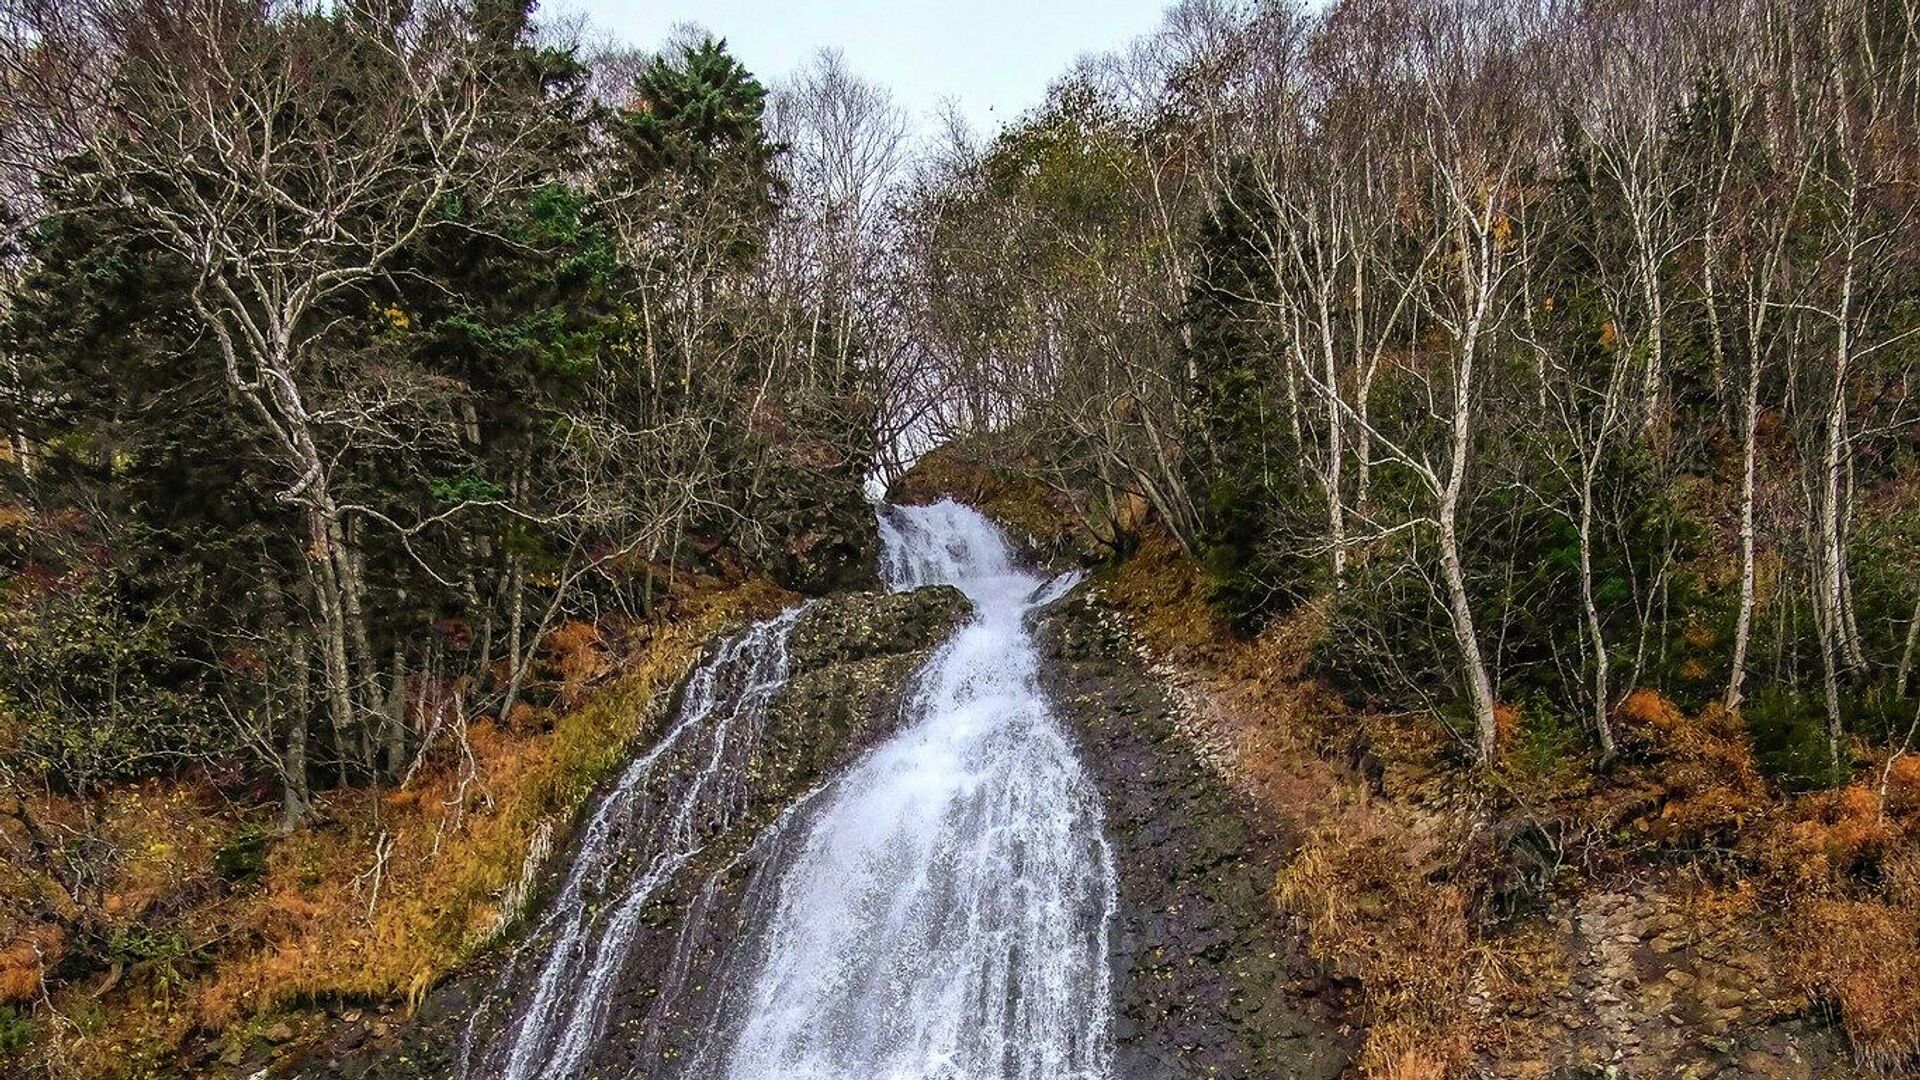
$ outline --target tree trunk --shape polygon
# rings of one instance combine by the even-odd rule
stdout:
[[[1496,750],[1497,726],[1494,710],[1494,697],[1470,608],[1456,536],[1454,508],[1450,502],[1443,506],[1440,518],[1441,553],[1452,626],[1460,653],[1476,730],[1476,756],[1481,764],[1490,763]]]
[[[1343,437],[1345,424],[1341,409],[1331,402],[1327,411],[1327,445],[1328,461],[1325,480],[1332,552],[1332,570],[1336,590],[1344,583],[1346,567],[1346,535],[1342,496],[1342,478],[1344,459]],[[1336,351],[1327,297],[1322,291],[1320,307],[1324,377],[1328,394],[1338,396],[1340,392],[1335,355]]]
[[[509,556],[507,631],[507,658],[513,684],[517,687],[524,664],[523,653],[524,583],[521,567],[522,557],[516,553]],[[501,720],[506,721],[504,711]]]
[[[1497,726],[1494,697],[1471,610],[1457,538],[1457,512],[1465,477],[1470,438],[1472,395],[1471,390],[1479,329],[1477,314],[1463,335],[1454,391],[1451,449],[1448,478],[1442,490],[1438,519],[1442,561],[1452,626],[1461,657],[1476,729],[1476,756],[1482,765],[1491,763],[1497,748]]]
[[[1593,590],[1592,550],[1593,487],[1596,464],[1590,461],[1583,465],[1580,517],[1578,522],[1582,601],[1593,659],[1593,717],[1604,763],[1615,757],[1616,747],[1610,720],[1610,658]]]
[[[1834,621],[1835,612],[1828,611],[1819,621],[1824,700],[1827,709],[1831,773],[1828,780],[1836,783],[1841,776],[1842,759],[1841,750],[1844,734],[1839,692],[1839,676]]]
[[[290,830],[304,818],[311,801],[307,778],[307,744],[310,709],[310,681],[311,664],[309,640],[304,634],[295,633],[291,651],[294,668],[293,704],[287,724],[282,768],[284,780],[282,815],[282,830]]]
[[[349,764],[358,757],[351,751],[352,735],[355,722],[347,639],[348,633],[342,613],[336,560],[331,553],[331,539],[327,525],[317,508],[309,508],[309,530],[308,567],[314,601],[318,607],[322,672],[330,722],[332,750],[343,781]]]
[[[1895,687],[1896,697],[1902,699],[1906,698],[1917,647],[1920,647],[1920,597],[1917,597],[1913,614],[1910,620],[1896,674]]]
[[[1758,390],[1759,378],[1757,348],[1750,364],[1744,391],[1743,410],[1744,418],[1740,529],[1741,565],[1740,596],[1729,679],[1723,705],[1730,712],[1737,710],[1743,702],[1743,686],[1755,599],[1755,518]]]
[[[384,771],[389,778],[396,778],[404,773],[408,738],[406,721],[407,689],[403,650],[397,645],[393,648],[385,714],[384,751]]]
[[[1659,265],[1652,249],[1652,241],[1650,237],[1642,239],[1643,250],[1642,288],[1649,321],[1647,336],[1648,354],[1645,381],[1646,413],[1643,428],[1650,433],[1656,430],[1665,394],[1664,329],[1663,295],[1658,279]]]
[[[341,618],[352,666],[353,694],[356,703],[374,709],[378,700],[378,683],[364,610],[364,573],[354,529],[349,527],[335,508],[322,480],[317,486],[327,519],[329,532],[333,539],[330,549],[337,567]],[[371,774],[377,769],[375,742],[376,732],[371,723],[356,725],[360,764]]]
[[[1841,281],[1841,292],[1837,314],[1833,377],[1825,428],[1824,472],[1820,511],[1821,585],[1827,623],[1825,630],[1840,645],[1840,658],[1850,667],[1857,667],[1861,661],[1858,642],[1849,634],[1845,595],[1846,557],[1842,523],[1845,480],[1850,458],[1846,427],[1847,385],[1850,377],[1852,357],[1851,321],[1854,281],[1853,253],[1849,248]],[[1850,220],[1854,210],[1850,196],[1847,208]]]

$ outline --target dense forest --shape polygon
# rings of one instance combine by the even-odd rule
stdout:
[[[825,571],[807,516],[856,498],[875,440],[875,392],[852,282],[821,249],[848,239],[831,192],[802,207],[791,186],[832,182],[777,170],[763,88],[712,40],[642,61],[625,107],[599,103],[576,56],[533,41],[520,8],[262,10],[216,5],[134,13],[105,40],[61,45],[81,71],[54,71],[53,37],[23,61],[22,74],[99,82],[108,99],[34,102],[35,133],[60,146],[56,120],[83,126],[84,144],[49,164],[21,230],[8,329],[16,478],[34,511],[12,544],[23,591],[9,614],[8,683],[30,756],[50,780],[76,789],[246,747],[284,782],[288,820],[298,820],[311,774],[325,784],[402,776],[426,736],[410,686],[483,673],[462,706],[512,712],[535,644],[557,619],[587,611],[643,617],[671,580],[674,555],[723,534],[776,575],[798,583]],[[56,27],[107,36],[103,20]]]
[[[927,279],[927,331],[963,430],[1016,417],[1061,483],[1110,505],[1135,496],[1214,572],[1221,606],[1245,628],[1316,596],[1337,596],[1325,648],[1329,671],[1397,704],[1457,712],[1483,760],[1494,752],[1496,701],[1585,727],[1605,755],[1616,750],[1607,717],[1635,686],[1656,687],[1695,708],[1715,700],[1781,725],[1808,781],[1850,765],[1854,736],[1899,741],[1912,718],[1913,519],[1899,478],[1912,453],[1915,90],[1913,12],[1896,6],[1602,5],[1561,11],[1513,5],[1359,5],[1311,18],[1283,9],[1238,22],[1183,8],[1167,34],[1113,67],[1070,76],[1041,112],[940,176],[915,219]],[[1820,753],[1803,754],[1807,722],[1824,729]]]
[[[1169,549],[1195,570],[1227,638],[1303,637],[1301,669],[1345,709],[1437,725],[1461,785],[1606,785],[1673,754],[1675,724],[1730,744],[1768,806],[1856,791],[1877,839],[1821,849],[1835,871],[1801,890],[1885,919],[1867,952],[1920,958],[1920,473],[1920,8],[1905,0],[1340,0],[1327,6],[1182,0],[1152,36],[1064,72],[1043,103],[999,131],[920,139],[892,99],[832,54],[769,86],[704,32],[634,51],[508,0],[302,2],[6,0],[0,62],[0,427],[0,1050],[52,1075],[91,1075],[305,1001],[413,999],[499,932],[505,897],[633,732],[567,727],[614,672],[774,597],[859,587],[875,573],[869,488],[885,487],[939,445],[1024,484],[1063,521],[1060,547],[1107,568]],[[1865,1061],[1899,1069],[1920,1049],[1920,995],[1877,984],[1851,999],[1821,978]],[[430,942],[363,976],[335,977],[316,943],[335,933]],[[268,900],[305,879],[345,910],[294,947]],[[102,1019],[100,1002],[131,990],[169,1004],[140,1021]],[[1711,860],[1734,833],[1709,829],[1681,844]],[[382,887],[416,907],[381,931]],[[502,813],[517,785],[545,785],[534,809]],[[233,976],[238,954],[283,958]]]

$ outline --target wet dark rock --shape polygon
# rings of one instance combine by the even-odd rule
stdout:
[[[1160,682],[1144,671],[1112,617],[1077,593],[1042,613],[1036,635],[1044,654],[1043,675],[1103,793],[1119,881],[1120,909],[1111,942],[1115,977],[1118,1080],[1285,1077],[1294,1080],[1332,1080],[1344,1073],[1357,1042],[1345,1023],[1347,991],[1319,974],[1268,896],[1284,852],[1283,838],[1234,797],[1174,727],[1176,708]]]
[[[789,641],[789,651],[795,672],[808,672],[836,664],[926,650],[944,640],[971,606],[962,592],[950,586],[937,586],[906,593],[864,593],[847,595],[814,604],[796,623]]]

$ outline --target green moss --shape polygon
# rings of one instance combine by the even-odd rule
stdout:
[[[12,1006],[0,1006],[0,1057],[16,1054],[23,1050],[32,1042],[34,1035],[34,1025],[28,1014]]]
[[[272,833],[271,827],[263,823],[253,823],[245,826],[214,853],[215,873],[231,886],[249,886],[258,882],[265,874],[267,845]]]

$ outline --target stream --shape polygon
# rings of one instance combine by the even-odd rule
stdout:
[[[1112,994],[1108,939],[1117,904],[1114,866],[1097,790],[1043,691],[1028,615],[1072,589],[1077,574],[1049,580],[1020,567],[1000,531],[970,507],[943,502],[879,511],[883,580],[896,592],[945,583],[966,593],[974,614],[910,679],[893,732],[799,799],[697,892],[684,917],[680,943],[632,1054],[595,1055],[609,1035],[609,1006],[646,905],[739,813],[752,778],[743,766],[767,731],[767,704],[788,677],[787,639],[803,608],[793,608],[725,642],[697,669],[665,734],[632,764],[594,808],[555,895],[501,972],[495,993],[511,1019],[486,1037],[471,1029],[461,1057],[468,1080],[553,1080],[607,1074],[592,1063],[621,1058],[633,1076],[718,1080],[1106,1080],[1112,1073]],[[744,860],[753,866],[724,954],[695,988],[690,956],[711,897]],[[697,990],[703,1005],[692,1051],[667,1055],[656,1050],[670,1009]]]

